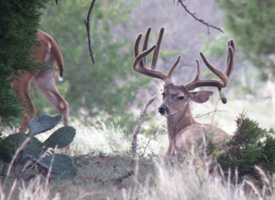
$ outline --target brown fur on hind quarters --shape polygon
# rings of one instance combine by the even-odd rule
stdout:
[[[69,110],[69,106],[68,102],[64,99],[58,91],[56,87],[55,80],[55,73],[56,67],[59,72],[59,77],[63,79],[63,70],[64,66],[63,59],[62,55],[54,38],[48,34],[38,29],[36,36],[39,44],[32,47],[31,51],[31,55],[33,59],[36,63],[46,64],[46,68],[39,68],[33,73],[27,71],[19,70],[19,76],[13,78],[12,86],[16,96],[18,99],[23,112],[23,117],[22,124],[18,132],[26,132],[28,128],[28,124],[34,117],[36,113],[36,110],[30,96],[30,82],[33,81],[36,87],[45,97],[58,111],[63,117],[63,124],[68,125]]]
[[[203,103],[207,101],[213,93],[212,91],[193,91],[194,89],[202,87],[215,87],[220,91],[229,84],[229,80],[234,68],[235,52],[235,44],[234,40],[229,40],[227,50],[227,57],[225,71],[222,72],[210,64],[202,52],[200,55],[206,66],[220,79],[218,80],[211,79],[205,80],[200,79],[200,66],[197,60],[197,71],[196,75],[192,81],[186,84],[180,85],[175,85],[172,80],[172,74],[180,60],[180,55],[169,70],[168,75],[155,70],[159,52],[164,32],[164,28],[161,28],[159,34],[157,43],[148,49],[148,42],[151,30],[151,28],[148,28],[144,41],[142,52],[139,54],[139,44],[143,34],[139,34],[135,42],[134,48],[135,58],[133,64],[133,69],[138,72],[144,75],[162,80],[164,81],[163,98],[163,102],[159,108],[159,113],[167,118],[167,123],[169,142],[169,147],[166,155],[173,155],[182,150],[189,149],[194,145],[199,145],[203,142],[204,138],[215,145],[218,148],[224,144],[228,136],[224,131],[210,124],[201,124],[195,121],[190,110],[189,102],[193,101],[197,103]],[[147,67],[146,60],[146,56],[150,54],[153,51],[153,56],[151,66],[150,68]],[[221,93],[222,101],[226,102],[225,96]]]

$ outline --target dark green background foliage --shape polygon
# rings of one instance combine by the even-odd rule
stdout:
[[[242,47],[246,57],[251,61],[257,66],[264,69],[267,65],[268,69],[274,73],[275,73],[275,65],[274,60],[269,56],[274,55],[275,37],[275,28],[274,24],[275,14],[275,0],[245,0],[241,1],[237,0],[215,0],[225,12],[225,25],[228,30],[233,33],[235,39],[238,45]]]
[[[238,181],[241,182],[245,177],[253,179],[261,185],[261,177],[259,172],[255,169],[255,165],[261,168],[268,175],[275,172],[275,142],[274,133],[266,130],[259,127],[258,123],[241,114],[237,120],[237,130],[232,139],[227,145],[228,149],[225,153],[218,157],[218,162],[221,166],[227,175],[229,168],[231,171],[231,176],[235,176],[235,170],[237,170],[239,175]],[[233,177],[234,180],[237,177]]]
[[[35,35],[38,25],[41,13],[41,8],[43,8],[47,0],[30,0],[26,1],[14,0],[0,0],[0,8],[1,12],[0,17],[0,117],[4,123],[6,123],[20,115],[20,111],[17,105],[17,101],[11,89],[10,80],[7,79],[13,74],[16,73],[18,69],[25,69],[32,70],[32,63],[29,58],[29,51],[31,47],[35,42]]]
[[[127,25],[132,24],[128,15],[137,2],[129,3],[124,0],[117,1],[111,0],[106,0],[96,1],[90,19],[92,43],[96,64],[93,65],[89,54],[86,29],[83,21],[86,19],[89,6],[91,2],[82,0],[76,1],[61,1],[57,8],[53,0],[48,7],[41,21],[41,29],[47,32],[54,37],[58,44],[63,55],[65,64],[64,82],[58,86],[65,98],[70,104],[70,114],[78,117],[80,108],[84,109],[89,112],[89,116],[104,116],[114,122],[118,122],[124,126],[130,123],[132,118],[129,108],[135,98],[138,89],[144,83],[143,79],[137,81],[134,77],[136,73],[134,73],[131,66],[133,61],[133,46],[132,38],[122,40],[115,37],[114,29],[123,25]],[[35,98],[35,103],[39,112],[48,105],[45,99],[37,92],[32,94]]]
[[[48,0],[34,0],[22,3],[14,1],[5,0],[1,2],[1,38],[0,42],[1,50],[1,74],[0,107],[1,116],[3,122],[9,122],[13,116],[21,118],[15,97],[10,89],[10,83],[6,82],[7,78],[19,69],[23,69],[32,70],[34,66],[28,58],[29,49],[35,42],[35,32],[37,27],[53,36],[57,42],[63,55],[65,64],[64,82],[57,85],[60,92],[70,104],[70,116],[80,116],[80,108],[88,113],[88,117],[100,116],[102,118],[128,127],[133,125],[133,116],[129,109],[135,99],[136,94],[139,88],[145,84],[144,79],[137,80],[131,66],[133,61],[132,38],[122,39],[126,36],[114,35],[115,29],[132,24],[129,15],[131,11],[139,1],[130,3],[125,0],[106,0],[96,1],[90,19],[92,43],[96,65],[92,64],[88,49],[87,36],[86,29],[83,21],[86,19],[88,10],[91,2],[83,0],[71,1],[60,1],[58,7],[54,1],[50,1],[46,9],[42,9]],[[31,95],[38,112],[38,116],[44,113],[56,114],[56,110],[47,101],[37,90],[31,90]],[[44,13],[40,22],[41,11]]]

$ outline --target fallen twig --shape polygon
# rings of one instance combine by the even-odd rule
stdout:
[[[140,128],[142,123],[142,121],[147,109],[151,103],[155,100],[156,96],[155,95],[151,97],[146,103],[142,109],[140,113],[140,116],[137,124],[134,130],[132,138],[132,155],[134,156],[136,155],[137,143],[137,136],[139,133]]]
[[[91,3],[87,16],[87,17],[88,18],[84,19],[84,23],[86,27],[88,40],[88,45],[91,58],[91,59],[93,63],[94,64],[95,64],[95,60],[93,56],[93,53],[91,44],[90,29],[90,22],[89,24],[90,19],[90,15],[93,7],[96,0],[93,0]]]
[[[209,29],[210,27],[215,29],[223,33],[224,33],[222,29],[218,27],[212,25],[202,19],[198,19],[200,18],[196,17],[196,13],[192,13],[183,2],[182,0],[178,0],[178,3],[182,5],[182,6],[188,14],[192,16],[194,19],[207,26],[208,32],[210,35],[210,31]]]
[[[128,179],[129,178],[134,175],[135,175],[134,171],[130,170],[132,171],[130,171],[125,175],[121,177],[112,179],[107,182],[109,182],[113,184],[114,185],[120,185],[123,181],[124,180]],[[106,182],[103,182],[103,184],[106,184]]]

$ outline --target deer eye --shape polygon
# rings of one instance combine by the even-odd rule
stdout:
[[[184,100],[184,96],[178,96],[177,99],[180,100]]]
[[[162,95],[163,99],[165,97],[165,93],[163,91]]]

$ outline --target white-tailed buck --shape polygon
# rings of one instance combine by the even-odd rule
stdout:
[[[33,119],[36,113],[36,110],[31,99],[29,90],[31,79],[37,88],[47,99],[59,112],[63,117],[63,124],[68,125],[69,106],[67,101],[61,96],[56,87],[55,82],[55,76],[56,66],[58,70],[60,78],[64,77],[63,76],[63,66],[64,68],[63,58],[55,40],[48,34],[40,30],[38,30],[36,35],[38,43],[38,45],[33,46],[31,50],[31,55],[35,63],[45,64],[45,68],[40,68],[33,72],[30,72],[22,70],[19,71],[19,75],[13,78],[12,86],[14,90],[15,94],[19,101],[23,112],[23,120],[19,132],[26,132],[28,127],[28,123]]]
[[[189,149],[193,145],[201,145],[204,139],[214,144],[218,148],[223,145],[228,136],[224,131],[210,124],[201,124],[195,121],[191,113],[189,102],[193,101],[197,103],[205,103],[213,93],[212,91],[193,91],[194,89],[202,87],[216,87],[221,93],[221,89],[228,85],[230,76],[232,73],[234,65],[235,51],[235,44],[233,40],[228,41],[227,56],[226,66],[224,73],[212,66],[205,57],[203,53],[199,53],[207,67],[216,75],[221,79],[219,80],[200,80],[200,68],[198,60],[197,62],[197,72],[195,78],[189,83],[182,85],[175,85],[172,80],[172,74],[180,60],[180,55],[170,69],[167,75],[155,69],[157,62],[164,31],[164,28],[161,28],[159,34],[157,44],[148,49],[148,42],[151,30],[151,28],[148,28],[141,53],[139,53],[139,46],[142,34],[139,34],[135,42],[134,49],[135,59],[133,63],[133,69],[138,72],[147,76],[160,79],[164,81],[163,96],[163,102],[159,108],[159,113],[167,118],[167,124],[169,140],[169,147],[166,155],[174,155],[179,150]],[[146,62],[146,56],[153,51],[153,54],[151,68],[148,68]],[[226,103],[226,98],[221,95],[223,103]]]

